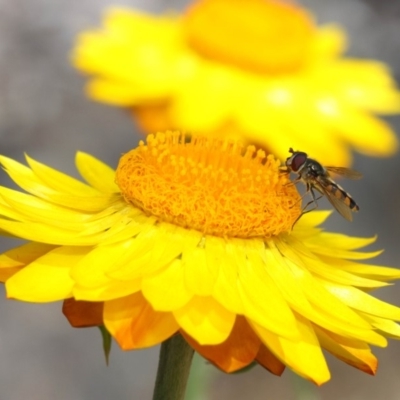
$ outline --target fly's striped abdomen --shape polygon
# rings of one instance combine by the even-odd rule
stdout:
[[[344,201],[342,202],[352,210],[350,211],[358,211],[359,207],[349,194],[339,185],[337,183],[331,182],[330,184],[326,185],[326,190],[328,191],[339,200]]]

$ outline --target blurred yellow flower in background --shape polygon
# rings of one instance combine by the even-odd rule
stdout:
[[[336,25],[317,27],[311,13],[292,2],[266,0],[200,0],[195,2],[181,15],[170,14],[155,16],[116,8],[106,14],[103,28],[82,33],[78,38],[73,54],[74,66],[91,76],[87,86],[87,93],[93,99],[114,105],[132,108],[139,124],[145,132],[176,129],[218,137],[239,137],[254,143],[283,158],[290,146],[318,157],[326,165],[347,165],[351,163],[351,149],[373,156],[389,156],[397,150],[397,139],[389,126],[374,115],[396,113],[400,111],[400,97],[394,81],[385,65],[377,61],[346,58],[342,55],[346,46],[345,32]]]
[[[243,147],[236,142],[193,136],[190,140],[181,133],[167,133],[147,136],[146,142],[122,156],[116,172],[95,158],[84,153],[77,153],[76,165],[86,184],[27,157],[28,167],[4,156],[0,157],[0,162],[13,181],[28,193],[0,187],[0,229],[3,234],[25,239],[29,242],[0,255],[0,279],[6,283],[7,297],[30,302],[48,302],[65,300],[64,311],[74,326],[104,325],[123,349],[138,349],[156,345],[179,333],[199,353],[226,372],[236,371],[256,361],[274,374],[281,374],[286,365],[301,376],[318,384],[326,382],[330,376],[322,348],[345,362],[368,373],[375,374],[377,362],[368,345],[387,346],[386,337],[400,338],[400,309],[370,296],[370,291],[400,277],[398,270],[356,262],[380,254],[355,251],[375,241],[324,232],[318,227],[328,216],[329,212],[312,212],[301,217],[293,227],[301,212],[300,196],[276,160],[253,146]]]

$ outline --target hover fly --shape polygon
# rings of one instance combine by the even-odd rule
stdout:
[[[359,179],[363,176],[359,172],[343,167],[325,167],[315,160],[308,157],[305,152],[295,151],[290,147],[289,152],[293,154],[287,158],[286,162],[287,172],[293,172],[299,174],[294,183],[301,181],[306,184],[307,192],[310,192],[312,199],[303,209],[303,213],[311,211],[317,207],[317,200],[325,195],[334,208],[348,221],[352,221],[352,212],[358,211],[359,207],[349,194],[330,177],[330,172],[351,179]],[[316,199],[314,189],[322,195]],[[312,204],[314,204],[314,208],[304,211]]]

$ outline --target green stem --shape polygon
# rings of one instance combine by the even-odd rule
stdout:
[[[181,335],[176,335],[161,344],[160,355],[158,369],[153,398],[153,400],[184,400],[186,386],[189,374],[194,351],[187,343]]]

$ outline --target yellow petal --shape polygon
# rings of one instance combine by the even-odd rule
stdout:
[[[189,335],[201,345],[214,345],[222,343],[227,339],[231,332],[235,321],[235,315],[227,310],[223,307],[211,297],[201,297],[195,296],[182,308],[173,312],[175,318],[180,327]]]
[[[306,318],[315,323],[341,335],[353,337],[362,340],[379,345],[384,345],[385,341],[381,336],[373,332],[371,325],[350,308],[346,306],[334,297],[320,285],[311,275],[305,267],[302,267],[303,263],[301,259],[297,263],[293,263],[290,259],[282,257],[274,241],[268,241],[269,251],[264,252],[264,257],[267,261],[273,257],[277,262],[276,265],[272,262],[268,263],[268,272],[292,309],[297,311],[301,315]],[[288,253],[286,248],[286,254],[283,252],[287,257]]]
[[[293,234],[296,234],[297,231],[303,229],[307,227],[313,228],[322,224],[323,224],[332,213],[332,211],[315,211],[309,213],[303,214],[299,220],[296,224],[293,229]]]
[[[109,277],[106,276],[106,272],[119,265],[123,265],[129,261],[131,256],[137,251],[137,244],[134,238],[123,242],[110,245],[100,246],[93,249],[78,263],[71,269],[71,276],[78,285],[86,287],[93,288],[104,285],[110,281]]]
[[[172,311],[182,307],[192,298],[193,294],[186,286],[184,278],[184,268],[182,264],[182,260],[178,259],[172,261],[167,267],[155,274],[144,277],[142,283],[142,291],[144,296],[156,311]]]
[[[96,212],[100,212],[109,207],[119,199],[119,196],[114,194],[100,194],[96,196],[77,196],[60,193],[52,193],[47,196],[44,195],[38,190],[36,194],[41,197],[56,204],[71,208],[75,210],[80,210],[83,212],[87,212],[91,213]]]
[[[345,240],[340,248],[335,246],[336,245],[329,246],[329,242],[326,243],[319,238],[315,241],[307,240],[307,251],[304,246],[304,251],[310,252],[310,251],[316,255],[320,256],[319,255],[342,259],[359,260],[371,258],[375,257],[382,253],[382,250],[378,251],[370,252],[356,252],[352,250],[348,250],[341,247],[346,247]],[[293,247],[295,244],[294,237],[290,237],[290,243]],[[364,240],[367,244],[372,239],[359,239],[360,242]]]
[[[8,268],[1,268],[0,271],[0,282],[5,282],[11,277],[21,270],[24,267],[12,267]]]
[[[367,373],[374,375],[377,369],[378,362],[376,358],[372,353],[368,345],[362,341],[342,337],[333,333],[314,326],[316,332],[321,345],[325,349],[339,359]]]
[[[381,254],[384,250],[380,250],[372,252],[361,252],[349,251],[331,248],[326,247],[322,248],[320,245],[319,247],[312,248],[313,252],[320,256],[320,255],[324,256],[340,258],[354,260],[362,260],[376,257]]]
[[[309,271],[307,267],[308,260],[313,260],[313,256],[303,244],[291,239],[282,240],[268,241],[271,252],[275,253],[277,258],[282,254],[285,262],[288,266],[293,274],[297,279],[307,298],[316,309],[322,309],[330,316],[343,321],[346,325],[350,325],[365,329],[369,329],[370,325],[334,296],[331,295],[320,282]]]
[[[42,256],[48,252],[54,249],[54,246],[46,244],[30,242],[14,248],[5,252],[0,255],[0,268],[6,268],[24,266],[30,263],[36,259]]]
[[[38,243],[30,242],[7,251],[0,255],[0,282],[5,282],[12,276],[18,272],[24,267],[36,259],[42,256],[53,249],[55,247],[45,244]]]
[[[120,243],[116,243],[97,247],[88,252],[87,256],[74,266],[71,271],[71,275],[76,283],[73,292],[75,297],[78,299],[94,301],[103,301],[113,299],[131,294],[140,290],[142,286],[143,267],[146,266],[151,256],[150,248],[154,245],[152,241],[137,241],[135,237]],[[109,272],[122,267],[129,266],[132,270],[132,278],[122,280],[110,279]]]
[[[10,218],[22,221],[26,220],[28,221],[33,219],[38,223],[76,231],[82,230],[85,222],[89,219],[90,215],[84,213],[61,207],[39,198],[31,195],[0,187],[0,193],[14,214],[2,213]]]
[[[224,246],[224,241],[218,238],[208,237],[205,241],[204,247],[195,247],[184,251],[182,255],[182,264],[184,268],[185,276],[185,282],[188,289],[191,293],[201,296],[208,296],[212,294],[219,271],[220,260],[218,258],[219,252],[219,248]]]
[[[201,233],[193,231],[189,232],[177,226],[166,223],[159,223],[155,229],[150,229],[139,234],[135,239],[135,241],[138,251],[133,262],[117,265],[112,271],[108,272],[108,276],[120,280],[131,280],[142,274],[141,269],[147,274],[156,272],[167,265],[186,251],[190,251],[191,248],[197,245],[201,237]],[[132,258],[135,255],[131,253]],[[157,242],[157,246],[153,245]]]
[[[400,324],[397,323],[391,320],[386,319],[382,318],[372,315],[360,312],[366,320],[370,322],[373,327],[377,329],[379,333],[381,333],[386,336],[396,339],[400,339]]]
[[[29,168],[13,160],[0,155],[0,163],[4,166],[6,171],[14,182],[24,190],[43,199],[48,200],[54,203],[78,210],[93,212],[104,210],[113,200],[112,195],[101,195],[96,190],[94,195],[94,189],[76,180],[67,176],[66,184],[72,192],[78,190],[76,186],[84,185],[89,190],[83,189],[81,194],[73,195],[65,191],[58,192],[52,189]],[[53,184],[57,176],[62,180],[64,175],[53,169],[54,174],[50,173]],[[86,198],[82,193],[86,194]]]
[[[122,296],[126,296],[140,291],[142,286],[140,278],[134,280],[128,281],[119,281],[111,280],[104,284],[94,287],[88,287],[82,286],[75,284],[72,292],[75,299],[79,300],[90,301],[95,302],[112,300],[118,298]]]
[[[158,98],[162,98],[164,94],[164,90],[141,90],[135,85],[127,85],[122,82],[118,82],[100,78],[101,79],[93,79],[87,83],[85,90],[88,96],[98,101],[106,102],[108,104],[124,107],[150,100],[155,97]],[[134,86],[135,90],[132,89]]]
[[[322,86],[325,86],[327,91],[337,98],[342,99],[342,103],[352,108],[370,111],[380,114],[398,113],[400,108],[400,99],[399,93],[396,88],[396,83],[392,78],[389,70],[384,64],[368,60],[344,59],[338,63],[328,66],[319,78]],[[327,73],[331,78],[328,82],[326,79]]]
[[[105,192],[110,193],[119,192],[119,188],[115,183],[115,171],[107,165],[94,157],[86,153],[82,152],[77,152],[76,157],[76,165],[81,176],[87,181],[89,185],[101,192]]]
[[[300,337],[298,341],[292,341],[278,336],[261,327],[260,325],[250,322],[251,325],[261,340],[271,351],[275,356],[295,372],[306,379],[310,380],[318,385],[322,384],[330,379],[330,374],[317,337],[311,324],[305,319],[298,315],[296,315],[298,327],[300,333]]]
[[[23,222],[25,223],[5,220],[0,220],[0,228],[9,233],[17,237],[28,240],[45,243],[52,245],[63,245],[88,246],[98,244],[98,237],[79,237],[76,232],[64,230],[64,229],[44,225],[33,222]]]
[[[255,334],[243,317],[238,316],[236,319],[235,324],[230,335],[226,341],[218,345],[212,346],[201,346],[189,336],[183,332],[183,335],[188,342],[196,351],[223,371],[229,373],[234,372],[243,368],[253,362],[257,354],[261,344],[260,340]]]
[[[78,235],[83,238],[92,237],[98,243],[105,245],[109,245],[124,241],[137,236],[140,232],[150,230],[156,219],[153,217],[146,217],[140,210],[133,207],[129,207],[122,199],[118,199],[112,206],[106,208],[101,212],[95,214],[83,225],[81,225],[81,230]]]
[[[99,194],[97,190],[70,176],[56,170],[43,164],[38,162],[26,155],[26,159],[34,174],[46,185],[53,190],[57,192],[69,194],[75,196],[95,196]]]
[[[321,232],[320,234],[312,238],[307,241],[307,245],[312,248],[319,247],[327,247],[335,249],[348,250],[353,250],[361,248],[375,242],[378,236],[376,236],[369,238],[350,237],[350,236],[334,233]]]
[[[325,256],[319,257],[314,254],[320,248],[326,246],[330,247],[329,241],[326,245],[323,241],[317,246],[316,244],[313,252],[313,246],[309,244],[313,239],[307,238],[306,245],[292,237],[284,241],[276,241],[277,247],[284,254],[298,265],[303,267],[312,273],[334,283],[370,288],[385,287],[388,283],[357,276],[358,274],[351,274],[337,267],[335,260],[342,261],[340,258],[329,258],[329,262],[324,263]],[[269,242],[273,252],[274,250],[275,242]],[[333,244],[332,244],[331,248],[341,248]],[[348,246],[356,245],[354,242]],[[343,237],[343,241],[345,242],[346,237]],[[323,233],[318,233],[319,237]],[[341,247],[345,247],[342,243]]]
[[[318,111],[310,105],[318,95],[309,87],[313,84],[305,79],[297,79],[293,77],[267,81],[261,78],[252,82],[248,79],[247,87],[242,97],[248,100],[240,103],[241,109],[237,110],[239,122],[251,140],[263,143],[270,149],[273,154],[287,154],[290,147],[304,151],[312,155],[317,153],[320,161],[327,165],[349,165],[351,160],[348,148],[345,143],[338,141],[335,133],[328,129],[324,121],[320,121],[318,117]],[[277,136],[276,132],[283,132]],[[306,130],[309,134],[303,135]]]
[[[339,269],[330,264],[326,264],[320,259],[315,260],[311,258],[307,258],[307,266],[310,272],[330,282],[335,283],[346,286],[353,286],[365,288],[377,288],[386,286],[390,285],[388,283],[370,279],[358,276]]]
[[[324,282],[324,286],[334,295],[340,299],[345,304],[357,310],[359,310],[369,314],[384,318],[400,321],[400,308],[380,300],[356,288],[336,285]]]
[[[7,297],[32,302],[48,302],[61,300],[67,298],[72,297],[72,288],[74,283],[70,276],[70,268],[74,265],[87,253],[88,249],[83,247],[59,247],[38,258],[8,280],[6,283]]]
[[[243,241],[241,247],[239,241],[232,249],[236,255],[240,279],[237,283],[239,291],[244,308],[246,317],[280,336],[295,339],[298,335],[296,321],[290,308],[279,290],[271,278],[267,273],[268,265],[264,263],[260,255],[264,250],[264,243],[261,241],[252,241],[253,248],[250,248],[251,244]]]
[[[347,46],[347,40],[346,35],[342,27],[336,24],[333,23],[320,26],[315,36],[311,51],[315,54],[315,61],[318,61],[322,58],[323,61],[328,60],[333,60],[338,57],[346,50]]]
[[[14,182],[19,186],[28,192],[33,193],[33,192],[47,194],[53,194],[54,192],[45,186],[43,182],[35,175],[31,169],[18,162],[14,160],[4,156],[0,156],[0,161],[6,171]]]
[[[228,310],[234,313],[244,315],[244,308],[237,283],[238,272],[239,266],[232,247],[227,240],[225,246],[215,247],[215,255],[218,260],[219,258],[219,272],[214,286],[213,297]]]
[[[104,307],[104,322],[107,329],[124,350],[137,349],[149,347],[156,345],[164,341],[173,335],[178,330],[178,326],[171,314],[154,311],[140,292],[129,296],[114,300],[105,302]]]
[[[400,278],[400,271],[399,269],[381,266],[369,265],[363,264],[337,258],[321,256],[321,260],[327,264],[333,267],[353,273],[359,275],[364,276],[368,279],[383,281],[383,282],[398,279]]]
[[[229,72],[226,68],[218,68],[214,63],[210,68],[206,63],[202,63],[191,74],[191,79],[184,80],[181,84],[182,89],[171,106],[171,118],[179,122],[181,126],[185,126],[195,131],[200,132],[211,131],[220,125],[223,120],[229,117],[232,112],[233,105],[232,104],[235,97],[235,92],[232,87],[232,78]],[[191,87],[191,91],[186,90],[187,87]],[[197,93],[194,97],[192,90]],[[202,113],[197,112],[201,109]],[[213,93],[212,97],[209,93]]]
[[[332,121],[333,128],[337,130],[341,137],[352,144],[357,150],[367,155],[376,156],[388,156],[394,154],[398,147],[397,139],[393,131],[387,123],[365,113],[353,111],[341,111],[335,115]]]

